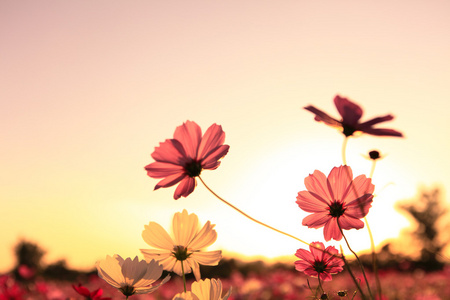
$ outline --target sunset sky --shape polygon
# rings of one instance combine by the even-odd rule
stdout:
[[[311,104],[338,118],[332,99],[337,94],[352,99],[364,108],[363,120],[391,113],[396,119],[381,125],[404,132],[405,138],[384,138],[365,135],[349,139],[346,159],[356,175],[370,173],[371,162],[364,157],[373,148],[386,155],[377,165],[373,180],[376,196],[368,217],[377,244],[397,236],[410,222],[394,208],[398,200],[413,199],[421,188],[441,187],[447,204],[450,187],[450,1],[302,1],[148,1],[12,1],[0,0],[0,163],[1,232],[0,273],[14,266],[13,247],[22,238],[39,244],[47,251],[46,263],[65,258],[70,267],[88,269],[106,255],[141,256],[139,249],[148,247],[140,236],[145,225],[154,220],[169,229],[173,214],[184,209],[197,214],[202,224],[209,220],[217,226],[218,238],[210,250],[222,249],[226,258],[237,252],[249,257],[262,256],[271,258],[289,255],[306,246],[251,222],[217,200],[200,184],[188,198],[173,200],[174,187],[152,191],[158,180],[147,177],[144,166],[154,161],[150,155],[159,143],[172,136],[175,128],[187,120],[196,121],[204,131],[213,123],[222,125],[230,150],[218,170],[202,172],[202,177],[214,191],[255,218],[307,241],[324,241],[322,229],[308,229],[300,224],[306,214],[295,203],[297,193],[305,189],[304,178],[318,169],[327,175],[334,166],[341,165],[342,134],[318,122],[303,107]],[[366,229],[348,231],[348,238],[356,251],[370,248]],[[327,245],[340,245],[332,240]]]

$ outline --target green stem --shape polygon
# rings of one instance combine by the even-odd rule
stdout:
[[[357,260],[360,267],[365,280],[369,295],[371,299],[374,299],[365,273],[364,268],[357,254],[352,249],[350,246],[348,241],[344,234],[342,229],[340,226],[339,222],[337,222],[342,235],[343,236],[349,250],[350,250]]]
[[[187,290],[186,285],[186,281],[184,267],[183,261],[181,259],[180,264],[181,262],[182,276],[184,287],[184,292],[186,293]]]

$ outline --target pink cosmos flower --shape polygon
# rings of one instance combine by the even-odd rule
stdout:
[[[324,227],[324,237],[326,241],[333,239],[339,241],[343,237],[340,229],[360,229],[364,227],[364,223],[360,219],[366,216],[373,200],[374,185],[371,183],[371,179],[361,175],[353,179],[352,169],[348,166],[333,167],[327,178],[322,172],[315,170],[314,173],[305,178],[305,185],[308,191],[299,191],[296,202],[302,210],[312,213],[303,219],[302,224],[311,228],[319,228]]]
[[[337,249],[332,246],[325,248],[322,242],[314,242],[310,244],[310,251],[302,249],[298,249],[295,255],[301,260],[295,262],[295,269],[298,271],[303,272],[307,275],[313,277],[318,277],[324,281],[328,281],[332,280],[332,274],[337,274],[343,270],[344,263],[343,259],[338,257],[339,253]]]
[[[176,128],[173,139],[168,139],[159,145],[152,154],[152,157],[156,162],[150,164],[145,167],[148,175],[153,178],[164,178],[155,186],[155,190],[164,187],[169,187],[179,183],[174,194],[174,200],[179,199],[181,196],[186,197],[193,192],[196,185],[195,177],[199,176],[203,169],[215,170],[220,164],[220,159],[226,155],[229,149],[229,145],[223,145],[225,138],[225,134],[220,125],[214,124],[209,127],[203,136],[201,129],[195,122],[189,121]]]
[[[321,121],[330,126],[340,128],[345,136],[350,136],[357,132],[362,132],[373,135],[380,136],[390,136],[403,137],[402,133],[399,132],[392,129],[376,128],[372,128],[376,124],[392,120],[394,117],[391,115],[386,115],[382,117],[378,117],[362,123],[358,122],[364,112],[360,106],[346,98],[341,97],[338,95],[334,97],[334,102],[337,109],[342,118],[341,121],[336,120],[324,112],[311,105],[303,108],[315,114],[315,121]]]
[[[72,285],[73,289],[79,294],[85,297],[85,299],[90,300],[111,300],[111,298],[107,297],[102,297],[103,291],[102,289],[98,289],[94,291],[90,292],[88,289],[80,284],[77,285],[79,286]]]

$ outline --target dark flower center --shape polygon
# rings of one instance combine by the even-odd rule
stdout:
[[[135,288],[132,286],[127,285],[122,287],[121,286],[120,290],[124,295],[128,297],[129,296],[133,295],[135,292]]]
[[[342,124],[343,130],[343,134],[348,137],[349,136],[353,135],[353,133],[357,130],[353,127],[345,124]]]
[[[369,154],[370,159],[375,160],[380,158],[380,155],[378,151],[374,150],[372,151],[370,151]]]
[[[324,273],[324,272],[326,269],[326,265],[321,261],[315,261],[314,264],[314,269],[317,273],[321,274],[319,273]]]
[[[344,208],[342,203],[337,201],[334,201],[329,207],[329,215],[333,217],[339,217],[343,215],[346,209]]]
[[[185,168],[187,175],[191,177],[195,177],[199,176],[202,170],[202,167],[200,162],[194,160],[186,164],[184,168]]]
[[[191,253],[188,253],[187,248],[183,246],[177,245],[179,246],[174,246],[173,252],[172,252],[174,256],[178,261],[182,261],[187,259],[189,257]]]

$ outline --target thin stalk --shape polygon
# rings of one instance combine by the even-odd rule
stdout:
[[[345,136],[342,146],[342,157],[343,165],[347,165],[346,156],[346,150],[348,138],[349,137]]]
[[[361,295],[362,300],[363,300],[367,299],[363,292],[359,283],[352,271],[352,270],[349,265],[347,259],[346,261],[345,256],[346,255],[342,254],[342,260],[344,261],[345,267],[346,267],[348,272],[352,278],[354,283],[355,283],[356,287]],[[341,248],[341,253],[343,253],[342,246],[340,246]],[[355,292],[356,294],[356,291]],[[354,298],[354,295],[353,296]]]
[[[186,293],[187,290],[186,285],[186,281],[184,269],[184,265],[182,260],[180,261],[182,270],[182,276],[184,287],[184,292]]]
[[[344,234],[342,229],[340,226],[339,222],[338,221],[338,225],[342,235],[343,236],[348,248],[353,254],[357,260],[360,267],[363,275],[366,282],[367,290],[368,288],[369,295],[371,299],[375,299],[374,298],[371,291],[370,286],[365,273],[364,268],[357,254],[352,249],[347,239]]]
[[[368,221],[366,217],[364,217],[364,219],[369,235],[371,243],[372,257],[372,261],[373,271],[375,275],[377,290],[378,297],[381,299],[382,292],[381,283],[379,278],[377,261],[377,257],[375,249],[375,245],[373,237]],[[375,172],[376,161],[374,158],[372,161],[372,165],[371,170],[369,176],[369,178],[373,178],[374,170]]]
[[[301,239],[270,226],[260,221],[255,219],[236,207],[218,195],[212,190],[207,186],[200,176],[198,176],[198,177],[205,187],[217,198],[221,201],[241,214],[254,222],[255,222],[272,230],[292,238],[305,244],[309,246],[310,244],[305,241],[301,240]]]
[[[319,292],[322,294],[324,294],[324,290],[322,286],[320,278],[320,274],[319,273],[318,280],[318,284]]]

